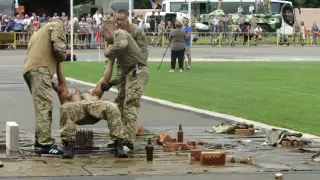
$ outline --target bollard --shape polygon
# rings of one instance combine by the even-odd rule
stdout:
[[[19,127],[17,123],[15,122],[6,122],[6,145],[7,151],[11,152],[15,152],[19,151]]]

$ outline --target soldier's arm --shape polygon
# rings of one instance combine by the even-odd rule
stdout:
[[[192,31],[191,27],[187,27],[189,28],[186,28],[186,32],[187,36],[186,34],[187,38],[189,38],[191,37],[191,33]]]
[[[120,32],[116,34],[114,38],[114,44],[110,46],[108,46],[104,54],[106,58],[113,59],[122,54],[125,50],[128,45],[128,41],[126,33]]]
[[[64,32],[64,30],[60,25],[56,24],[52,24],[50,28],[51,32],[51,41],[53,45],[54,53],[56,57],[59,62],[63,62],[65,60],[66,52],[66,45],[67,43],[66,38]]]

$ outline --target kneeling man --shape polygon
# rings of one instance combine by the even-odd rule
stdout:
[[[58,84],[53,84],[53,89],[57,92],[61,104],[60,111],[60,131],[63,144],[65,148],[62,158],[73,158],[73,141],[75,137],[76,131],[76,125],[83,125],[94,124],[98,122],[102,119],[107,120],[110,132],[110,136],[115,140],[115,155],[118,157],[128,157],[127,152],[125,152],[130,150],[121,143],[126,139],[124,135],[124,130],[121,118],[121,114],[116,104],[112,102],[108,101],[101,100],[103,93],[101,90],[101,85],[102,79],[98,82],[96,87],[91,89],[86,93],[82,93],[76,88],[72,90],[67,88],[67,85],[64,74],[61,67],[61,63],[58,63],[57,68]]]

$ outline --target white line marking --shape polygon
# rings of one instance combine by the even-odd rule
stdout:
[[[158,103],[163,105],[181,109],[189,111],[208,115],[214,117],[229,120],[236,122],[244,122],[248,124],[253,124],[254,126],[269,130],[274,128],[284,130],[295,133],[299,133],[303,134],[303,137],[307,139],[312,139],[315,141],[320,142],[320,137],[315,135],[300,132],[284,128],[282,128],[265,124],[251,120],[249,120],[237,117],[230,115],[220,113],[201,109],[188,106],[171,102],[169,101],[159,99],[146,96],[142,96],[142,99]],[[97,85],[96,84],[83,81],[72,78],[67,77],[66,79],[69,81],[81,84],[88,86],[94,87]],[[112,88],[108,91],[114,92],[118,92],[117,89]]]

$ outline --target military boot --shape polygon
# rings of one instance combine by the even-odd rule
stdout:
[[[122,143],[124,147],[124,149],[127,151],[125,152],[132,151],[134,150],[134,144],[127,142],[123,141]],[[111,143],[106,146],[109,148],[115,148],[115,142]]]
[[[121,158],[127,158],[128,156],[128,155],[123,145],[123,141],[119,139],[117,141],[116,139],[114,143],[115,147],[115,156]]]
[[[62,155],[62,158],[65,159],[72,159],[74,158],[73,147],[74,147],[73,142],[69,141],[62,141],[64,147],[64,151]]]

